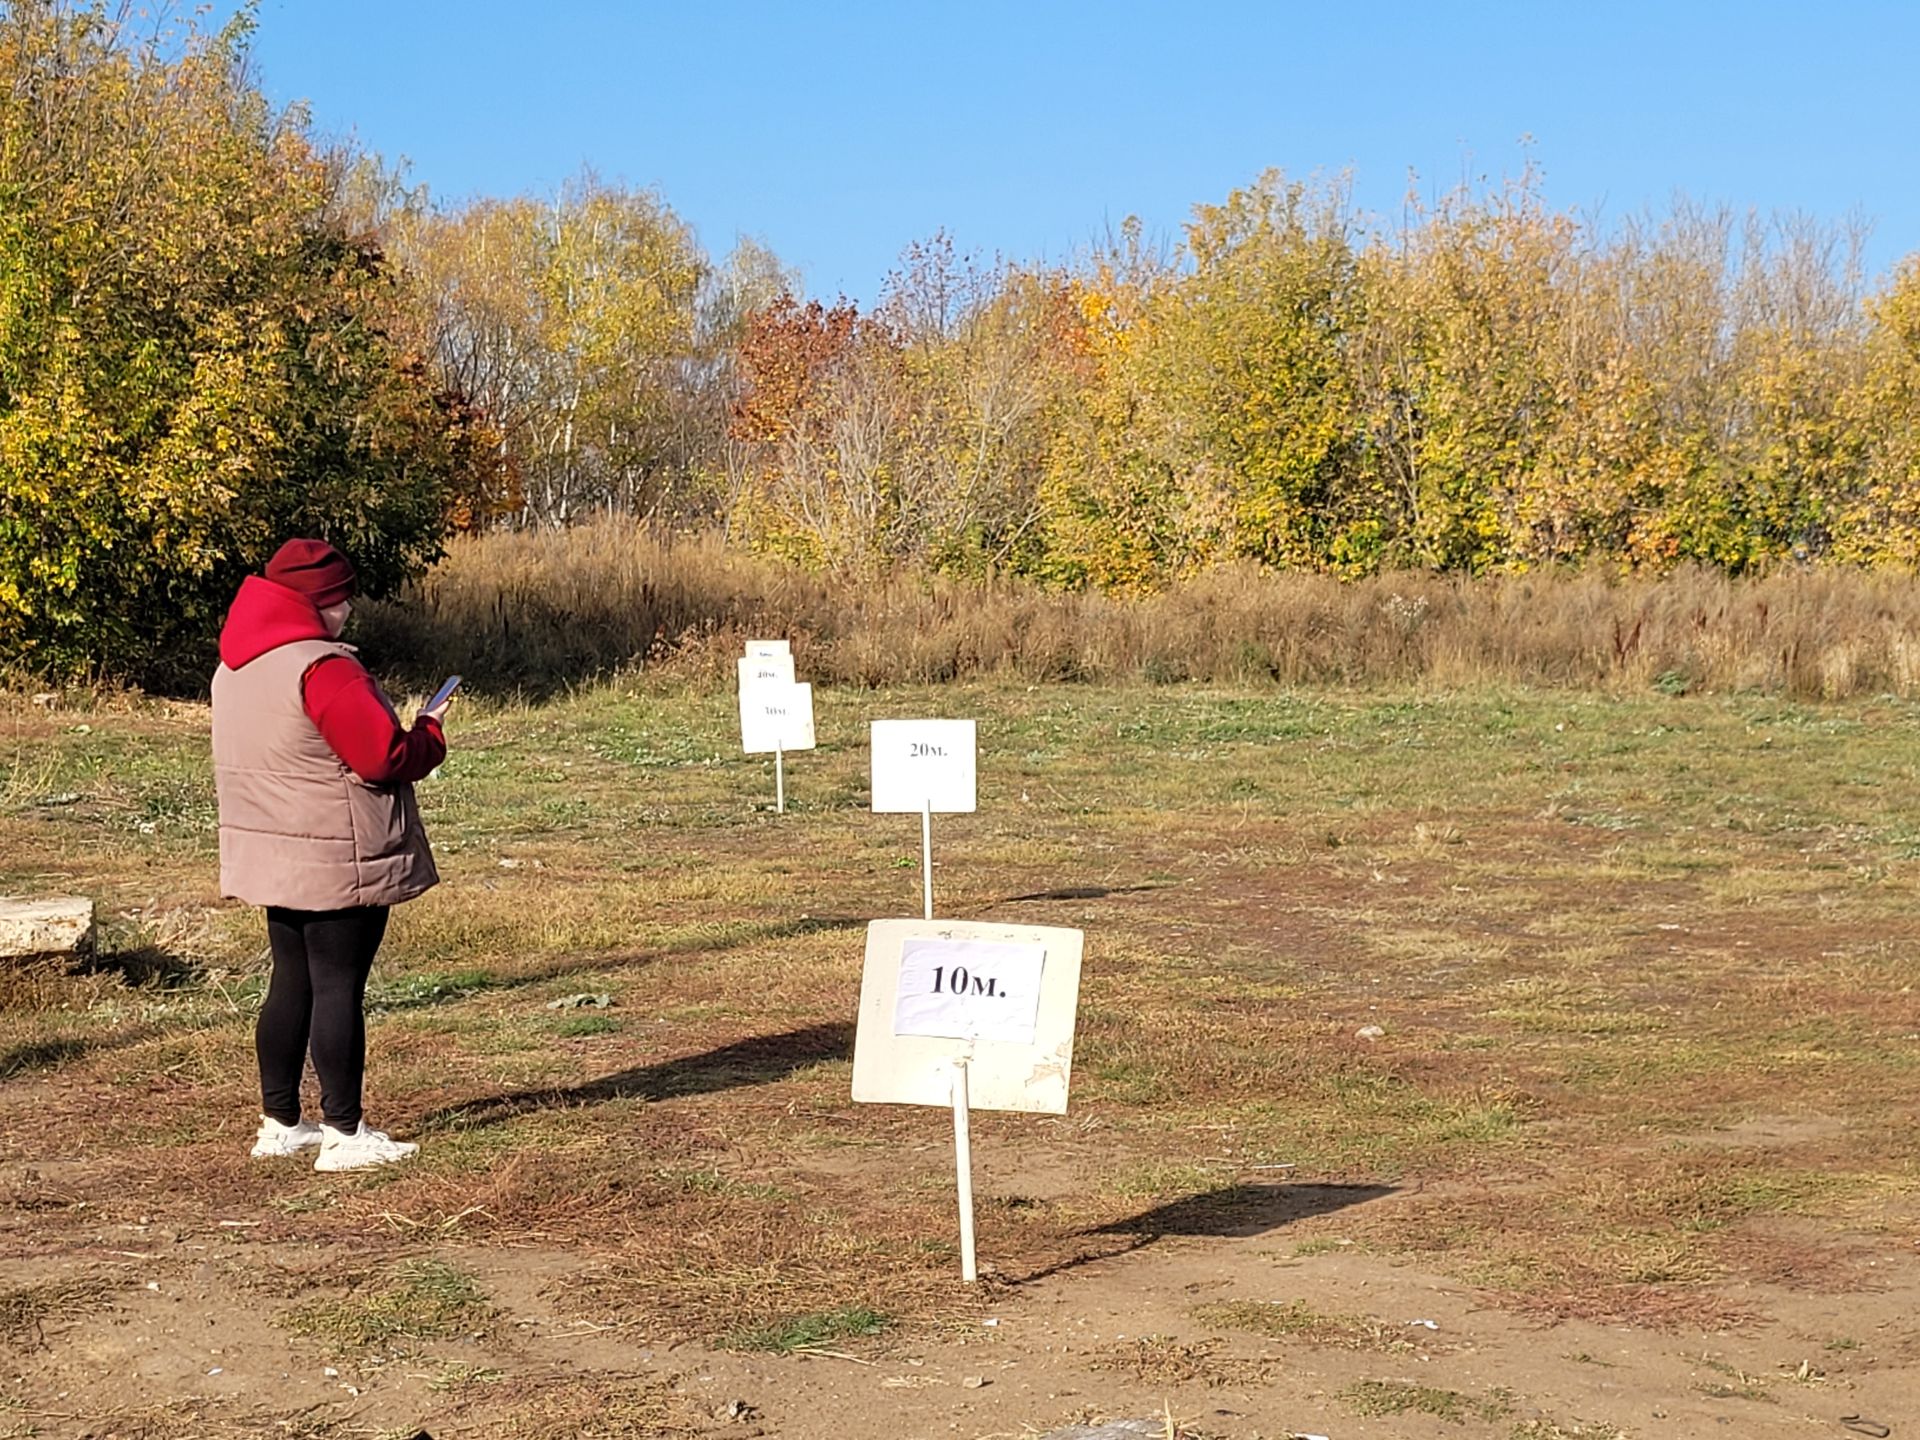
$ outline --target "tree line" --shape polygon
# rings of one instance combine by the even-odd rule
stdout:
[[[1389,232],[1363,226],[1339,183],[1309,184],[1274,173],[1195,214],[1178,246],[1153,249],[1133,224],[1079,265],[1048,270],[958,263],[944,242],[916,248],[871,314],[784,299],[751,317],[741,348],[733,434],[746,444],[726,514],[747,541],[853,569],[913,560],[947,570],[1008,569],[1060,586],[1147,587],[1230,558],[1351,577],[1404,567],[1473,573],[1580,564],[1661,569],[1691,561],[1741,573],[1784,561],[1900,566],[1920,562],[1920,260],[1910,258],[1876,289],[1862,280],[1857,234],[1796,219],[1764,220],[1693,208],[1606,229],[1544,205],[1530,173],[1491,192],[1454,194]]]
[[[1572,565],[1655,570],[1691,561],[1738,573],[1796,561],[1911,568],[1920,563],[1920,256],[1876,281],[1863,274],[1856,229],[1687,206],[1609,226],[1545,203],[1533,172],[1409,207],[1391,227],[1357,214],[1344,183],[1268,175],[1195,212],[1179,238],[1157,243],[1132,221],[1062,265],[982,261],[940,235],[910,247],[872,306],[808,298],[775,254],[748,240],[716,258],[661,196],[584,173],[551,194],[441,204],[371,156],[318,138],[303,111],[268,105],[249,69],[250,10],[217,32],[139,22],[130,7],[19,0],[0,9],[0,659],[46,670],[196,653],[232,584],[288,532],[322,532],[348,548],[376,594],[421,571],[450,529],[563,525],[611,511],[664,531],[720,531],[730,543],[854,577],[906,570],[1019,576],[1058,588],[1147,589],[1229,560],[1354,577],[1400,567],[1471,573]]]

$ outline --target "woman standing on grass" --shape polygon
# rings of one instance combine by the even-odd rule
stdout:
[[[337,1171],[403,1160],[418,1149],[367,1127],[361,1112],[365,1057],[364,989],[392,906],[418,896],[438,881],[411,784],[438,767],[447,752],[441,722],[449,700],[407,729],[351,647],[339,642],[354,590],[354,571],[345,557],[325,542],[295,538],[279,548],[261,576],[244,579],[219,637],[221,664],[212,682],[212,738],[218,796],[222,895],[265,907],[273,973],[255,1033],[263,1111],[253,1156],[286,1156],[317,1145],[316,1170]],[[322,1125],[301,1118],[300,1085],[308,1048],[321,1084]]]

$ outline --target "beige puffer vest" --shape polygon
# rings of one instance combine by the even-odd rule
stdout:
[[[308,668],[329,655],[354,655],[352,646],[317,639],[292,642],[268,651],[235,670],[221,664],[212,682],[213,748],[218,799],[222,894],[254,904],[312,911],[397,904],[420,895],[439,880],[410,784],[375,786],[360,779],[335,754],[304,709],[302,683]]]

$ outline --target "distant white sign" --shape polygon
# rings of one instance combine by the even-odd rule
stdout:
[[[870,923],[856,1037],[852,1092],[854,1101],[946,1106],[953,1104],[956,1063],[965,1062],[971,1108],[1061,1114],[1066,1112],[1084,936],[1078,929],[995,924],[990,922],[889,919]]]
[[[742,687],[740,694],[741,725],[743,750],[749,754],[815,749],[815,732],[811,684],[763,684]]]
[[[797,679],[792,655],[783,653],[763,656],[749,656],[737,661],[739,685],[743,692],[754,685],[793,685]]]
[[[1034,1044],[1045,959],[1044,946],[959,939],[910,938],[903,943],[893,1030],[896,1035],[995,1041],[1020,1045]]]
[[[976,726],[973,720],[877,720],[871,723],[872,810],[876,813],[973,813],[976,809]]]
[[[790,642],[785,640],[762,640],[746,642],[745,653],[748,658],[763,658],[782,655],[791,655]]]

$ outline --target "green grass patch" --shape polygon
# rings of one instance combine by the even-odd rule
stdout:
[[[723,1348],[741,1351],[784,1353],[823,1346],[847,1340],[871,1337],[885,1332],[892,1325],[889,1317],[867,1307],[854,1306],[784,1318],[763,1326],[737,1330],[721,1340]]]
[[[1454,1391],[1404,1382],[1367,1379],[1339,1391],[1339,1396],[1364,1417],[1376,1417],[1412,1413],[1424,1414],[1450,1423],[1464,1424],[1471,1420],[1494,1422],[1506,1418],[1512,1411],[1511,1397],[1503,1391],[1495,1391],[1483,1397],[1476,1398]]]
[[[791,1188],[773,1183],[743,1181],[712,1169],[697,1169],[678,1171],[664,1169],[658,1172],[658,1178],[670,1187],[683,1191],[707,1195],[734,1197],[761,1202],[787,1202],[796,1199],[796,1194]]]
[[[617,1017],[596,1013],[588,1013],[569,1016],[557,1022],[553,1028],[553,1033],[559,1037],[576,1038],[610,1034],[621,1030],[621,1022]]]
[[[1414,1348],[1405,1338],[1390,1332],[1379,1323],[1356,1315],[1329,1314],[1314,1309],[1301,1300],[1282,1302],[1234,1301],[1202,1305],[1193,1311],[1194,1318],[1205,1325],[1279,1339],[1298,1339],[1310,1344],[1355,1349],[1400,1350]]]
[[[465,1362],[451,1362],[441,1366],[439,1371],[428,1383],[429,1390],[438,1393],[458,1392],[499,1382],[505,1375],[499,1368],[477,1365]]]
[[[1725,1378],[1721,1380],[1704,1382],[1695,1387],[1699,1393],[1713,1399],[1736,1399],[1766,1403],[1777,1403],[1775,1397],[1768,1392],[1766,1377],[1752,1375],[1729,1363],[1711,1358],[1705,1358],[1700,1362],[1704,1368]]]
[[[338,1349],[363,1349],[452,1337],[487,1330],[495,1314],[470,1276],[453,1266],[432,1258],[404,1261],[389,1271],[383,1284],[341,1299],[311,1302],[294,1308],[281,1318],[282,1325],[296,1335],[319,1339]]]
[[[1303,1241],[1294,1246],[1291,1253],[1294,1258],[1303,1259],[1338,1253],[1345,1251],[1357,1251],[1363,1248],[1350,1241],[1332,1238],[1323,1238]]]
[[[368,987],[366,1007],[370,1013],[403,1012],[460,1000],[489,989],[516,983],[480,969],[470,969],[457,972],[438,972],[403,975]]]

